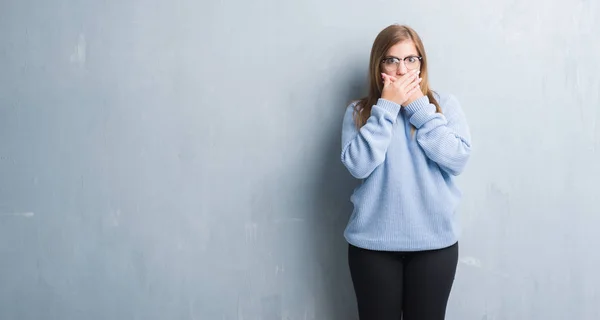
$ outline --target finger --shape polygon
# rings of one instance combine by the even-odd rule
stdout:
[[[395,82],[397,79],[396,78],[391,76],[384,73],[382,73],[381,72],[382,78],[385,84],[385,82],[386,78],[390,80],[390,82]]]
[[[407,91],[406,95],[409,96],[410,96],[415,92],[418,87],[415,87],[411,88],[411,89]]]
[[[417,85],[423,80],[417,76],[416,78],[410,78],[410,81],[406,81],[402,83],[401,87],[405,89],[406,90],[411,89],[413,85],[417,84]]]
[[[406,86],[411,83],[417,79],[420,72],[419,70],[414,70],[402,76],[401,85]]]
[[[384,87],[388,86],[390,83],[389,75],[388,77],[387,75],[382,73],[383,83]]]
[[[416,69],[408,72],[401,76],[401,79],[404,80],[410,79],[416,76],[420,73],[420,70]]]
[[[421,84],[417,83],[413,85],[412,86],[407,92],[407,96],[409,96],[414,93],[417,89],[420,89],[420,85]]]
[[[422,80],[422,78],[419,78],[417,82],[416,80],[415,82],[412,89],[414,90],[416,89],[420,89],[420,84]]]
[[[408,91],[407,91],[405,96],[407,100],[411,98],[416,91],[414,87],[413,89],[412,89]]]

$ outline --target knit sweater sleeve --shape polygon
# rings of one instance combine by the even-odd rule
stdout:
[[[369,176],[385,159],[387,150],[392,137],[393,127],[396,122],[401,106],[388,100],[380,99],[372,108],[371,113],[365,125],[357,130],[354,118],[354,104],[348,106],[344,117],[342,131],[342,142],[341,161],[353,176],[359,179],[363,179]]]
[[[413,102],[406,107],[407,115],[409,120],[416,128],[416,139],[419,144],[428,158],[437,163],[441,169],[452,175],[458,175],[462,173],[468,161],[471,151],[471,140],[469,127],[464,114],[458,101],[454,96],[450,95],[440,103],[443,113],[436,113],[435,105],[430,102],[427,96],[422,97]]]

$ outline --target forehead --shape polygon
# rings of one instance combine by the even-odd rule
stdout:
[[[387,51],[386,56],[393,56],[401,58],[412,55],[418,55],[418,52],[415,45],[414,44],[411,40],[407,40],[396,44],[393,46]]]

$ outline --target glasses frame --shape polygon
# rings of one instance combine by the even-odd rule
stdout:
[[[382,64],[387,60],[392,59],[396,59],[399,61],[396,63],[396,69],[394,70],[398,70],[400,67],[400,63],[403,62],[408,71],[409,70],[414,70],[421,67],[422,61],[423,60],[422,56],[412,55],[411,55],[404,58],[400,58],[395,56],[387,56],[383,58],[382,57],[381,64]],[[409,68],[406,64],[406,59],[410,59],[408,58],[417,58],[419,62],[419,66],[416,68]],[[381,67],[385,69],[384,65]]]

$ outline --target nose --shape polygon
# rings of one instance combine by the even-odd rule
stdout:
[[[400,61],[400,62],[397,67],[397,75],[399,75],[401,76],[407,73],[408,71],[404,63],[404,61]]]

